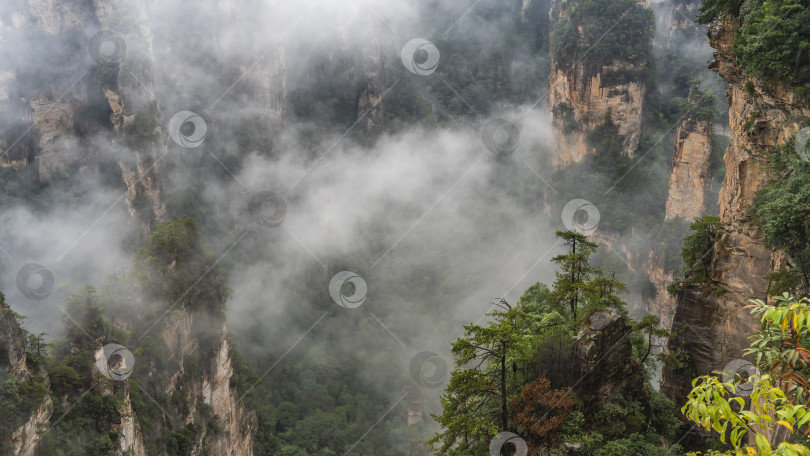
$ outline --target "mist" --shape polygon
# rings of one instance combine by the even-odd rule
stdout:
[[[575,181],[576,193],[556,188],[552,152],[554,138],[546,104],[549,57],[510,37],[524,1],[501,7],[493,1],[414,2],[395,0],[252,1],[226,0],[189,4],[173,1],[116,2],[105,24],[82,18],[83,5],[73,5],[58,26],[34,23],[37,37],[23,31],[28,4],[12,1],[0,6],[0,87],[6,74],[15,75],[0,93],[0,123],[9,126],[0,143],[9,159],[22,160],[38,140],[24,130],[33,113],[21,113],[14,100],[49,90],[58,102],[101,104],[105,113],[72,138],[51,138],[49,145],[57,156],[79,155],[79,159],[46,185],[9,166],[2,169],[8,195],[0,203],[0,288],[29,331],[63,335],[66,316],[60,305],[70,288],[113,282],[126,273],[150,223],[137,218],[152,204],[131,205],[118,162],[154,172],[168,217],[192,216],[228,282],[227,323],[237,349],[255,364],[258,374],[277,373],[286,365],[343,362],[359,366],[357,374],[394,401],[413,374],[408,363],[423,350],[437,354],[451,367],[450,343],[463,333],[463,324],[484,322],[496,298],[514,304],[534,282],[553,283],[556,269],[550,258],[563,252],[554,231],[582,227],[582,213],[563,213],[566,203],[580,198],[594,205],[586,221],[597,230],[614,216],[594,193],[604,182]],[[487,100],[487,87],[475,81],[458,88],[448,82],[447,68],[463,68],[463,45],[503,55],[509,74],[546,73],[539,87],[515,88],[512,98]],[[126,107],[156,107],[158,137],[144,148],[125,140],[112,124],[100,56],[122,56],[118,89],[126,93]],[[644,142],[639,152],[649,174],[665,185],[671,159],[674,129],[661,140]],[[46,299],[33,299],[17,286],[17,272],[30,262],[50,269],[56,282]],[[658,30],[656,54],[674,53],[706,61],[710,51],[702,35],[671,37]],[[353,272],[368,286],[359,306],[348,308],[330,297],[330,280],[340,271]],[[413,38],[432,43],[438,53],[438,67],[416,74],[400,52]],[[368,92],[383,106],[377,125],[365,128],[367,112],[352,103],[375,76],[381,84]],[[601,248],[601,262],[625,280],[638,276],[624,254],[616,256]],[[493,150],[492,122],[515,127],[508,139],[518,146],[513,150]],[[64,50],[35,44],[54,27],[75,38]],[[120,43],[88,53],[93,37],[117,24]],[[181,110],[200,116],[195,138],[170,120]],[[421,110],[396,120],[385,116],[388,110],[418,98]],[[649,194],[623,200],[625,205],[644,211]],[[437,411],[439,388],[428,391],[428,411]],[[719,92],[724,87],[706,70],[706,87]],[[651,237],[654,229],[645,225],[633,233],[638,239]],[[661,72],[656,90],[667,94],[670,82]],[[648,245],[622,240],[632,253]],[[643,305],[637,290],[627,301]],[[177,138],[196,140],[192,148]],[[665,6],[652,8],[660,17]]]

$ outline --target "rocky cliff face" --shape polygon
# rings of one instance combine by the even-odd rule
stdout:
[[[575,387],[576,394],[584,401],[584,413],[594,412],[618,394],[629,400],[639,399],[645,392],[637,386],[644,383],[641,362],[632,358],[632,348],[629,338],[630,328],[616,309],[608,308],[595,313],[589,317],[576,339],[575,353],[582,379]]]
[[[0,71],[0,167],[36,168],[39,182],[45,184],[87,173],[97,173],[103,157],[118,165],[129,211],[146,232],[153,223],[171,217],[166,201],[164,164],[168,153],[178,149],[166,128],[173,113],[191,106],[178,106],[177,99],[192,100],[184,90],[213,96],[203,107],[216,106],[226,113],[233,105],[254,112],[268,131],[283,129],[286,100],[286,69],[284,48],[262,49],[245,57],[235,57],[221,28],[211,27],[212,41],[204,43],[222,68],[227,85],[242,75],[226,100],[218,101],[213,93],[184,87],[194,77],[183,70],[194,66],[176,62],[177,51],[164,43],[176,43],[147,2],[119,0],[58,1],[28,0],[0,6],[0,46],[36,41],[68,62],[56,60],[35,65],[36,73],[23,62],[13,62],[15,66]],[[153,367],[149,393],[181,398],[187,407],[166,410],[168,427],[174,430],[197,425],[203,430],[196,434],[192,454],[252,455],[255,415],[238,397],[231,385],[233,353],[224,316],[225,295],[221,295],[217,311],[208,314],[183,310],[165,321],[160,329],[164,350],[175,358],[170,368]],[[120,433],[120,451],[145,456],[150,436],[133,409],[130,393],[134,385],[124,381],[122,420],[112,427]],[[39,438],[36,430],[50,421],[53,407],[48,396],[13,435],[14,454],[33,455]],[[370,66],[364,74],[369,82],[361,104],[374,108],[366,121],[378,123],[382,69]],[[34,374],[26,370],[24,343],[14,340],[7,344],[9,367],[20,379]],[[241,2],[213,2],[219,26],[230,20],[245,20]],[[121,49],[111,40],[93,54],[92,35],[108,29],[124,40]],[[0,322],[0,335],[18,334]],[[218,125],[209,118],[209,129]],[[104,344],[99,339],[96,355]]]
[[[589,71],[588,54],[570,64],[556,60],[552,41],[550,73],[548,97],[548,107],[555,138],[552,159],[554,165],[559,167],[580,161],[587,154],[593,154],[597,151],[589,146],[587,140],[588,134],[596,127],[604,122],[606,116],[609,112],[623,139],[623,150],[626,155],[633,156],[639,144],[641,127],[641,115],[647,86],[635,77],[625,83],[604,81],[604,74],[611,72],[638,72],[647,64],[631,65],[620,62],[600,68],[595,71]],[[550,19],[553,25],[557,12],[556,22],[565,19],[567,15],[566,6],[567,0],[551,1]],[[580,27],[579,33],[582,40],[583,31]]]
[[[655,296],[645,299],[645,305],[647,313],[660,317],[660,327],[670,329],[672,326],[673,319],[676,306],[676,300],[667,292],[667,286],[672,282],[674,278],[672,274],[665,271],[662,265],[663,261],[656,252],[650,251],[647,258],[643,260],[643,270],[655,288]]]
[[[215,431],[213,427],[207,425],[196,438],[192,454],[253,455],[253,436],[256,430],[256,415],[240,400],[240,395],[229,385],[233,372],[233,356],[224,316],[185,311],[165,322],[161,334],[166,350],[176,361],[176,370],[165,371],[154,370],[148,387],[163,394],[181,398],[186,405],[178,410],[166,410],[169,422],[178,429],[190,423],[210,423],[211,417],[215,415],[219,429]]]
[[[17,383],[34,384],[41,384],[43,388],[47,389],[49,385],[45,372],[27,367],[26,342],[24,334],[11,310],[2,299],[2,294],[0,294],[0,376],[5,383],[7,375]],[[53,412],[53,405],[49,395],[45,394],[34,409],[21,420],[6,416],[2,419],[16,427],[12,432],[10,438],[0,440],[0,448],[10,447],[14,456],[33,456],[40,431],[46,429]]]
[[[89,58],[84,33],[89,29],[103,27],[113,9],[112,2],[51,2],[32,0],[26,3],[19,3],[19,10],[7,12],[0,31],[7,37],[25,40],[26,35],[34,34],[52,55],[66,54],[73,64],[61,66],[62,62],[39,62],[29,68],[30,62],[21,62],[22,70],[11,68],[2,82],[8,97],[0,101],[4,120],[18,126],[0,142],[0,166],[36,166],[40,183],[49,183],[75,175],[77,169],[98,167],[98,145],[89,145],[81,140],[92,132],[111,127],[120,132],[135,115],[122,115],[127,108],[128,92],[135,89],[122,85],[111,90],[94,77],[95,70],[89,70],[82,63]],[[152,202],[153,216],[159,219],[165,217],[165,208],[159,203],[159,193],[154,174],[145,161],[143,153],[136,153],[133,161],[120,160],[123,181],[127,184],[130,209],[138,196],[144,195]],[[46,75],[33,83],[27,79],[40,71]],[[86,112],[96,110],[98,115],[87,117]],[[105,109],[109,114],[109,119],[104,118]],[[53,74],[55,66],[61,74]]]
[[[14,431],[12,438],[12,445],[15,456],[31,456],[35,455],[36,445],[39,439],[39,434],[43,428],[47,428],[48,424],[53,412],[53,404],[50,396],[46,396],[39,407],[31,415],[30,419],[24,424]]]
[[[555,166],[563,166],[580,161],[587,154],[593,154],[597,151],[588,145],[587,136],[594,128],[603,123],[609,111],[624,140],[623,145],[624,153],[630,156],[635,154],[640,138],[641,116],[646,86],[636,80],[625,84],[603,84],[601,73],[588,74],[583,64],[576,64],[572,67],[563,67],[552,59],[548,101],[553,129],[556,141],[554,147],[552,159]]]
[[[656,14],[656,39],[654,43],[658,48],[669,48],[683,43],[683,38],[703,38],[704,27],[697,24],[691,19],[695,14],[701,3],[700,1],[666,2],[662,2],[646,0],[641,1],[654,10]]]
[[[748,346],[747,335],[759,326],[744,308],[750,298],[766,298],[768,283],[764,276],[781,265],[785,258],[779,253],[773,253],[761,245],[761,236],[752,226],[747,212],[756,191],[767,182],[768,176],[765,166],[768,152],[774,147],[782,144],[800,128],[793,119],[810,114],[810,107],[785,87],[767,87],[745,74],[735,66],[732,55],[732,40],[739,25],[733,20],[727,19],[709,27],[710,44],[717,50],[708,67],[717,72],[730,86],[726,94],[730,107],[729,116],[731,143],[724,155],[726,174],[719,196],[720,229],[724,232],[720,242],[716,244],[711,266],[712,279],[722,292],[710,294],[696,289],[686,289],[678,299],[673,326],[679,336],[670,341],[670,348],[684,347],[689,354],[693,370],[673,372],[665,369],[663,378],[665,391],[677,400],[681,400],[689,383],[688,375],[702,375],[723,367],[733,359],[742,357],[742,350]]]
[[[731,59],[731,40],[738,25],[724,21],[709,30],[710,41],[717,51],[710,67],[730,84],[727,96],[730,105],[729,118],[731,134],[731,144],[725,154],[726,175],[718,200],[721,227],[725,234],[714,264],[716,280],[725,286],[736,298],[746,300],[750,297],[763,297],[768,284],[763,276],[780,264],[782,255],[772,254],[760,244],[761,237],[749,224],[748,209],[756,191],[764,185],[769,177],[765,169],[768,152],[777,146],[781,145],[799,130],[799,124],[793,119],[810,114],[809,106],[786,87],[765,88],[755,80],[750,80],[754,93],[749,93],[745,87],[749,79],[735,67]]]
[[[709,171],[709,160],[712,149],[712,125],[710,121],[684,117],[678,124],[675,137],[676,142],[669,179],[665,218],[670,219],[678,217],[688,221],[705,214],[707,191],[711,189],[712,177]]]
[[[130,452],[134,456],[146,456],[146,451],[143,441],[143,437],[137,414],[133,411],[131,399],[129,392],[129,385],[127,385],[124,398],[124,405],[121,422],[117,429],[120,435],[119,447],[122,453]]]
[[[103,99],[100,89],[89,74],[74,63],[64,67],[62,77],[54,77],[52,68],[34,71],[11,68],[4,68],[0,77],[0,117],[6,125],[13,125],[0,140],[0,166],[33,166],[37,169],[40,182],[47,183],[76,173],[76,169],[87,165],[93,154],[82,147],[78,130],[82,126],[82,107],[91,105]],[[73,41],[81,30],[93,21],[92,9],[87,2],[72,2],[58,3],[36,0],[18,4],[19,10],[9,5],[0,19],[0,34],[5,37],[6,45],[17,47],[14,39],[26,34],[35,37],[45,49],[46,60],[52,50],[52,40]],[[47,61],[41,66],[48,67]]]
[[[147,230],[151,222],[164,220],[168,217],[160,171],[167,153],[174,145],[167,130],[169,118],[178,110],[190,108],[175,101],[191,99],[184,91],[196,91],[212,97],[227,91],[206,79],[207,88],[183,87],[195,79],[185,67],[194,68],[199,53],[180,53],[166,42],[177,44],[179,38],[190,39],[181,27],[167,27],[161,21],[160,7],[126,0],[100,0],[76,2],[57,2],[29,0],[0,8],[0,39],[11,48],[32,45],[33,62],[7,58],[8,68],[0,68],[0,118],[5,126],[0,137],[0,166],[19,168],[29,166],[36,167],[39,182],[45,184],[84,173],[97,172],[102,155],[118,164],[126,191],[126,202],[130,211]],[[234,2],[217,2],[218,15],[211,21],[209,41],[195,44],[208,47],[200,51],[214,58],[226,77],[239,82],[229,92],[229,100],[207,100],[222,108],[237,106],[255,113],[261,120],[263,130],[278,132],[283,126],[286,85],[285,49],[277,46],[256,51],[264,58],[233,57],[225,28],[233,20],[247,21],[240,13],[251,0]],[[90,38],[102,31],[107,35],[95,42]],[[371,94],[366,102],[374,104],[374,98]]]
[[[377,16],[369,14],[357,5],[346,5],[346,10],[352,13],[351,19],[341,23],[319,40],[298,45],[292,52],[308,55],[308,60],[291,62],[291,82],[290,99],[293,110],[309,111],[310,120],[322,114],[316,110],[312,112],[310,104],[332,99],[346,124],[346,128],[357,129],[372,133],[379,133],[383,126],[383,110],[386,75],[383,50],[394,47],[392,33]],[[333,121],[325,119],[327,124]]]
[[[152,61],[153,33],[148,26],[148,16],[145,11],[115,0],[94,2],[94,12],[102,30],[115,30],[122,9],[135,13],[140,19],[126,36],[126,50],[116,47],[114,61],[100,64],[99,74],[104,73],[107,79],[101,85],[111,110],[110,120],[117,134],[113,143],[124,143],[130,150],[117,160],[127,189],[127,204],[132,215],[140,220],[145,230],[152,221],[162,221],[167,217],[165,203],[161,198],[161,187],[158,177],[160,166],[159,157],[166,154],[166,145],[160,140],[166,136],[160,122],[161,108],[155,92],[155,77]]]
[[[139,336],[130,341],[136,371],[137,384],[128,378],[111,381],[96,369],[86,375],[102,386],[101,395],[116,394],[123,402],[120,421],[97,431],[116,434],[118,448],[122,454],[142,456],[159,451],[169,435],[182,434],[189,440],[188,455],[214,455],[249,456],[253,454],[253,440],[256,430],[256,413],[240,400],[242,395],[230,384],[234,373],[232,348],[224,314],[225,290],[219,278],[213,273],[206,281],[207,295],[174,309],[168,314],[162,313],[170,303],[152,304],[133,296],[133,302],[146,315],[145,322],[134,322],[126,318],[116,318],[116,324]],[[104,335],[91,341],[96,365],[111,362],[105,355],[104,346],[111,343]],[[71,341],[77,352],[84,352],[79,346],[83,341]],[[140,406],[133,405],[132,393],[139,395]],[[150,418],[143,424],[139,416],[142,411]]]
[[[371,31],[364,41],[366,44],[363,49],[363,53],[361,57],[361,67],[359,71],[359,84],[360,90],[358,95],[357,112],[358,121],[366,131],[377,132],[381,129],[383,122],[383,109],[382,96],[385,86],[385,71],[382,56],[382,41],[383,31],[379,29],[379,24],[364,28]]]

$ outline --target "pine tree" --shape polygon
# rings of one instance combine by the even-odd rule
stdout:
[[[461,456],[487,454],[490,440],[497,432],[510,430],[508,402],[510,381],[515,372],[511,360],[515,354],[521,352],[527,342],[521,327],[525,327],[526,314],[517,307],[513,307],[501,298],[495,302],[496,309],[489,314],[494,320],[487,326],[472,324],[464,326],[465,334],[452,344],[452,351],[457,358],[457,369],[453,372],[445,394],[441,398],[443,414],[433,416],[443,429],[428,442],[439,455]]]
[[[596,274],[598,270],[589,264],[589,260],[591,255],[599,245],[589,241],[585,235],[570,230],[568,231],[559,231],[555,234],[564,240],[564,245],[570,248],[570,252],[552,258],[552,262],[558,264],[560,271],[556,271],[556,279],[552,286],[557,300],[568,303],[572,321],[577,321],[577,310],[581,303],[587,290],[590,278]]]

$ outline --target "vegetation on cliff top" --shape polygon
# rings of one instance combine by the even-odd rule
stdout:
[[[638,75],[638,69],[632,66],[647,64],[651,51],[651,41],[655,33],[654,12],[632,0],[618,0],[607,2],[596,0],[582,0],[574,2],[561,2],[559,6],[552,11],[552,17],[556,21],[553,28],[551,42],[554,60],[568,64],[581,63],[591,70],[591,74],[602,67],[616,65],[613,72],[621,72],[621,67],[628,67],[629,75]]]
[[[734,39],[734,54],[738,64],[747,74],[763,78],[770,83],[780,81],[795,86],[804,86],[810,82],[810,9],[804,0],[703,0],[698,19],[701,23],[709,23],[716,20],[727,14],[739,18],[741,25]],[[806,91],[808,87],[799,87],[800,91]]]
[[[688,99],[681,102],[681,109],[682,115],[685,119],[703,121],[713,122],[717,116],[717,112],[716,108],[717,102],[717,97],[713,92],[701,89],[702,80],[696,79],[691,82],[689,95]]]
[[[32,413],[41,405],[43,400],[48,395],[47,380],[42,369],[42,355],[39,349],[45,349],[41,344],[44,335],[33,335],[20,326],[24,317],[12,311],[5,300],[5,295],[0,291],[0,325],[6,329],[17,328],[17,335],[24,338],[26,353],[26,367],[31,373],[25,376],[15,375],[8,364],[9,360],[5,358],[6,350],[15,349],[9,345],[13,342],[12,333],[0,340],[0,418],[0,455],[15,454],[10,443],[12,433],[29,419]]]
[[[693,221],[689,227],[691,232],[685,237],[681,252],[683,263],[682,269],[676,273],[673,282],[666,288],[672,296],[676,296],[682,292],[685,287],[696,286],[700,288],[705,292],[720,291],[713,287],[714,282],[711,276],[711,264],[715,250],[722,234],[719,223],[720,219],[716,216],[707,215]]]
[[[653,343],[652,335],[659,334],[657,318],[650,316],[640,325],[629,320],[621,295],[625,292],[625,285],[607,276],[589,261],[596,246],[580,233],[568,231],[556,234],[567,243],[567,252],[553,259],[561,267],[552,288],[540,283],[528,288],[515,306],[501,299],[494,303],[490,322],[485,325],[472,324],[464,326],[464,335],[452,344],[457,366],[442,398],[443,413],[435,417],[443,429],[430,440],[436,454],[461,456],[486,454],[491,440],[499,432],[515,432],[525,438],[531,451],[543,451],[553,455],[565,454],[563,443],[578,446],[588,456],[672,456],[680,454],[680,446],[673,443],[680,424],[675,415],[675,406],[661,394],[653,392],[640,375],[638,384],[631,385],[633,397],[611,397],[592,414],[589,409],[595,398],[577,395],[580,360],[574,354],[574,346],[586,319],[600,310],[613,308],[627,333],[613,344],[633,345],[632,356],[621,361],[643,370]],[[597,362],[593,369],[612,369]]]
[[[541,356],[543,346],[572,338],[579,328],[566,319],[567,302],[558,302],[554,291],[537,283],[525,293],[517,305],[512,306],[503,301],[496,302],[489,325],[465,325],[465,334],[453,344],[458,366],[442,399],[444,413],[437,417],[444,430],[431,440],[437,455],[473,456],[486,453],[491,439],[499,432],[514,432],[524,438],[530,451],[557,456],[569,454],[566,449],[576,448],[578,454],[593,456],[661,456],[682,454],[681,446],[671,443],[682,430],[672,404],[662,395],[652,392],[630,400],[615,396],[594,414],[582,414],[583,401],[565,371],[580,362],[576,358],[560,359],[551,364]],[[719,372],[694,379],[686,404],[680,409],[685,417],[716,437],[700,451],[688,452],[692,456],[805,456],[810,455],[810,351],[810,301],[806,298],[798,300],[785,293],[769,304],[761,300],[752,300],[748,309],[762,321],[762,328],[751,336],[751,344],[744,354],[752,360],[752,370],[745,379],[736,372]]]
[[[203,397],[190,397],[191,387],[208,371],[221,343],[225,289],[211,258],[203,249],[200,235],[193,221],[187,217],[162,223],[144,242],[136,255],[134,273],[118,276],[100,288],[85,286],[74,289],[63,287],[66,337],[49,340],[42,334],[35,336],[24,331],[27,365],[33,373],[22,380],[4,372],[0,382],[0,409],[6,411],[0,430],[1,454],[7,454],[10,433],[30,417],[46,395],[51,395],[54,411],[42,434],[36,454],[43,456],[109,456],[120,454],[122,434],[121,427],[127,395],[137,416],[147,455],[188,456],[197,443],[221,432],[219,419]],[[194,348],[183,354],[170,352],[159,328],[151,331],[150,324],[160,322],[166,311],[181,303],[194,315],[189,329]],[[113,381],[97,372],[95,355],[101,344],[117,343],[131,349],[137,361],[128,382]],[[257,378],[236,354],[231,385],[236,391],[247,391],[247,384]],[[189,287],[193,279],[203,297],[178,296],[179,287]],[[0,318],[21,318],[9,309],[0,293]],[[173,376],[180,391],[167,392],[167,384]],[[190,423],[181,423],[179,417],[193,416]],[[0,339],[0,353],[5,354],[6,345]],[[144,296],[152,297],[153,304],[144,304]]]

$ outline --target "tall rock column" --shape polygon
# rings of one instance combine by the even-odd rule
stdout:
[[[669,178],[665,217],[667,220],[677,217],[690,221],[701,216],[705,212],[707,191],[711,187],[712,177],[709,171],[710,156],[712,149],[712,123],[710,118],[702,119],[697,115],[686,114],[678,124],[675,137],[676,144]],[[699,99],[701,95],[697,87],[693,87],[689,99],[690,109],[699,108]]]
[[[637,81],[614,85],[604,84],[600,74],[588,74],[580,64],[567,68],[552,60],[548,101],[555,140],[552,159],[555,166],[564,166],[581,161],[586,154],[596,154],[597,150],[588,144],[587,137],[592,130],[603,122],[609,109],[623,139],[624,153],[629,156],[634,156],[640,139],[641,115],[646,88],[644,84]]]
[[[810,115],[810,107],[789,89],[780,85],[765,88],[758,80],[745,75],[733,62],[732,42],[739,25],[738,20],[726,18],[709,27],[709,41],[716,50],[708,68],[717,72],[730,86],[727,92],[731,142],[725,153],[726,174],[718,198],[721,238],[715,245],[710,269],[713,286],[721,292],[708,294],[698,288],[686,288],[678,298],[673,327],[678,336],[670,340],[670,349],[684,348],[690,356],[691,368],[678,370],[664,369],[663,390],[676,401],[682,401],[688,391],[691,378],[696,375],[704,375],[724,367],[730,360],[743,357],[743,351],[748,345],[748,335],[760,326],[744,307],[754,298],[765,299],[768,287],[767,274],[783,265],[784,257],[782,253],[771,251],[762,245],[762,235],[751,225],[748,210],[756,193],[770,179],[766,167],[769,152],[783,144],[798,131],[799,125],[795,119]]]
[[[578,8],[582,7],[577,0],[556,0],[551,2],[550,20],[552,24],[551,55],[551,70],[548,95],[548,107],[555,138],[552,160],[556,166],[563,166],[580,161],[585,155],[599,153],[588,142],[588,134],[603,122],[609,112],[623,139],[623,153],[629,156],[635,155],[641,133],[641,116],[647,88],[640,75],[647,65],[646,55],[634,55],[630,51],[608,56],[610,46],[599,47],[606,40],[616,40],[619,30],[612,29],[605,32],[591,26],[595,22],[588,12],[578,14]],[[635,30],[636,24],[628,21],[622,24],[628,14],[633,13],[631,17],[649,22],[648,29],[653,27],[652,13],[642,4],[631,5],[626,15],[616,14],[617,27],[630,27],[633,32],[621,31],[627,41],[638,41],[639,48],[646,48],[651,42],[653,35],[645,30]],[[576,49],[571,50],[572,43],[576,43]]]
[[[165,136],[161,124],[161,106],[155,92],[151,28],[148,12],[136,4],[123,0],[94,0],[95,14],[104,32],[114,34],[120,38],[108,38],[101,42],[90,43],[90,52],[96,52],[92,47],[101,45],[114,46],[113,54],[99,63],[95,70],[112,112],[110,118],[114,128],[119,134],[115,141],[127,148],[117,159],[127,190],[127,205],[133,216],[137,218],[145,229],[155,221],[162,221],[167,217],[165,203],[161,198],[161,187],[158,179],[159,157],[165,155],[165,144],[160,140]],[[121,21],[122,15],[134,18],[130,23]]]

